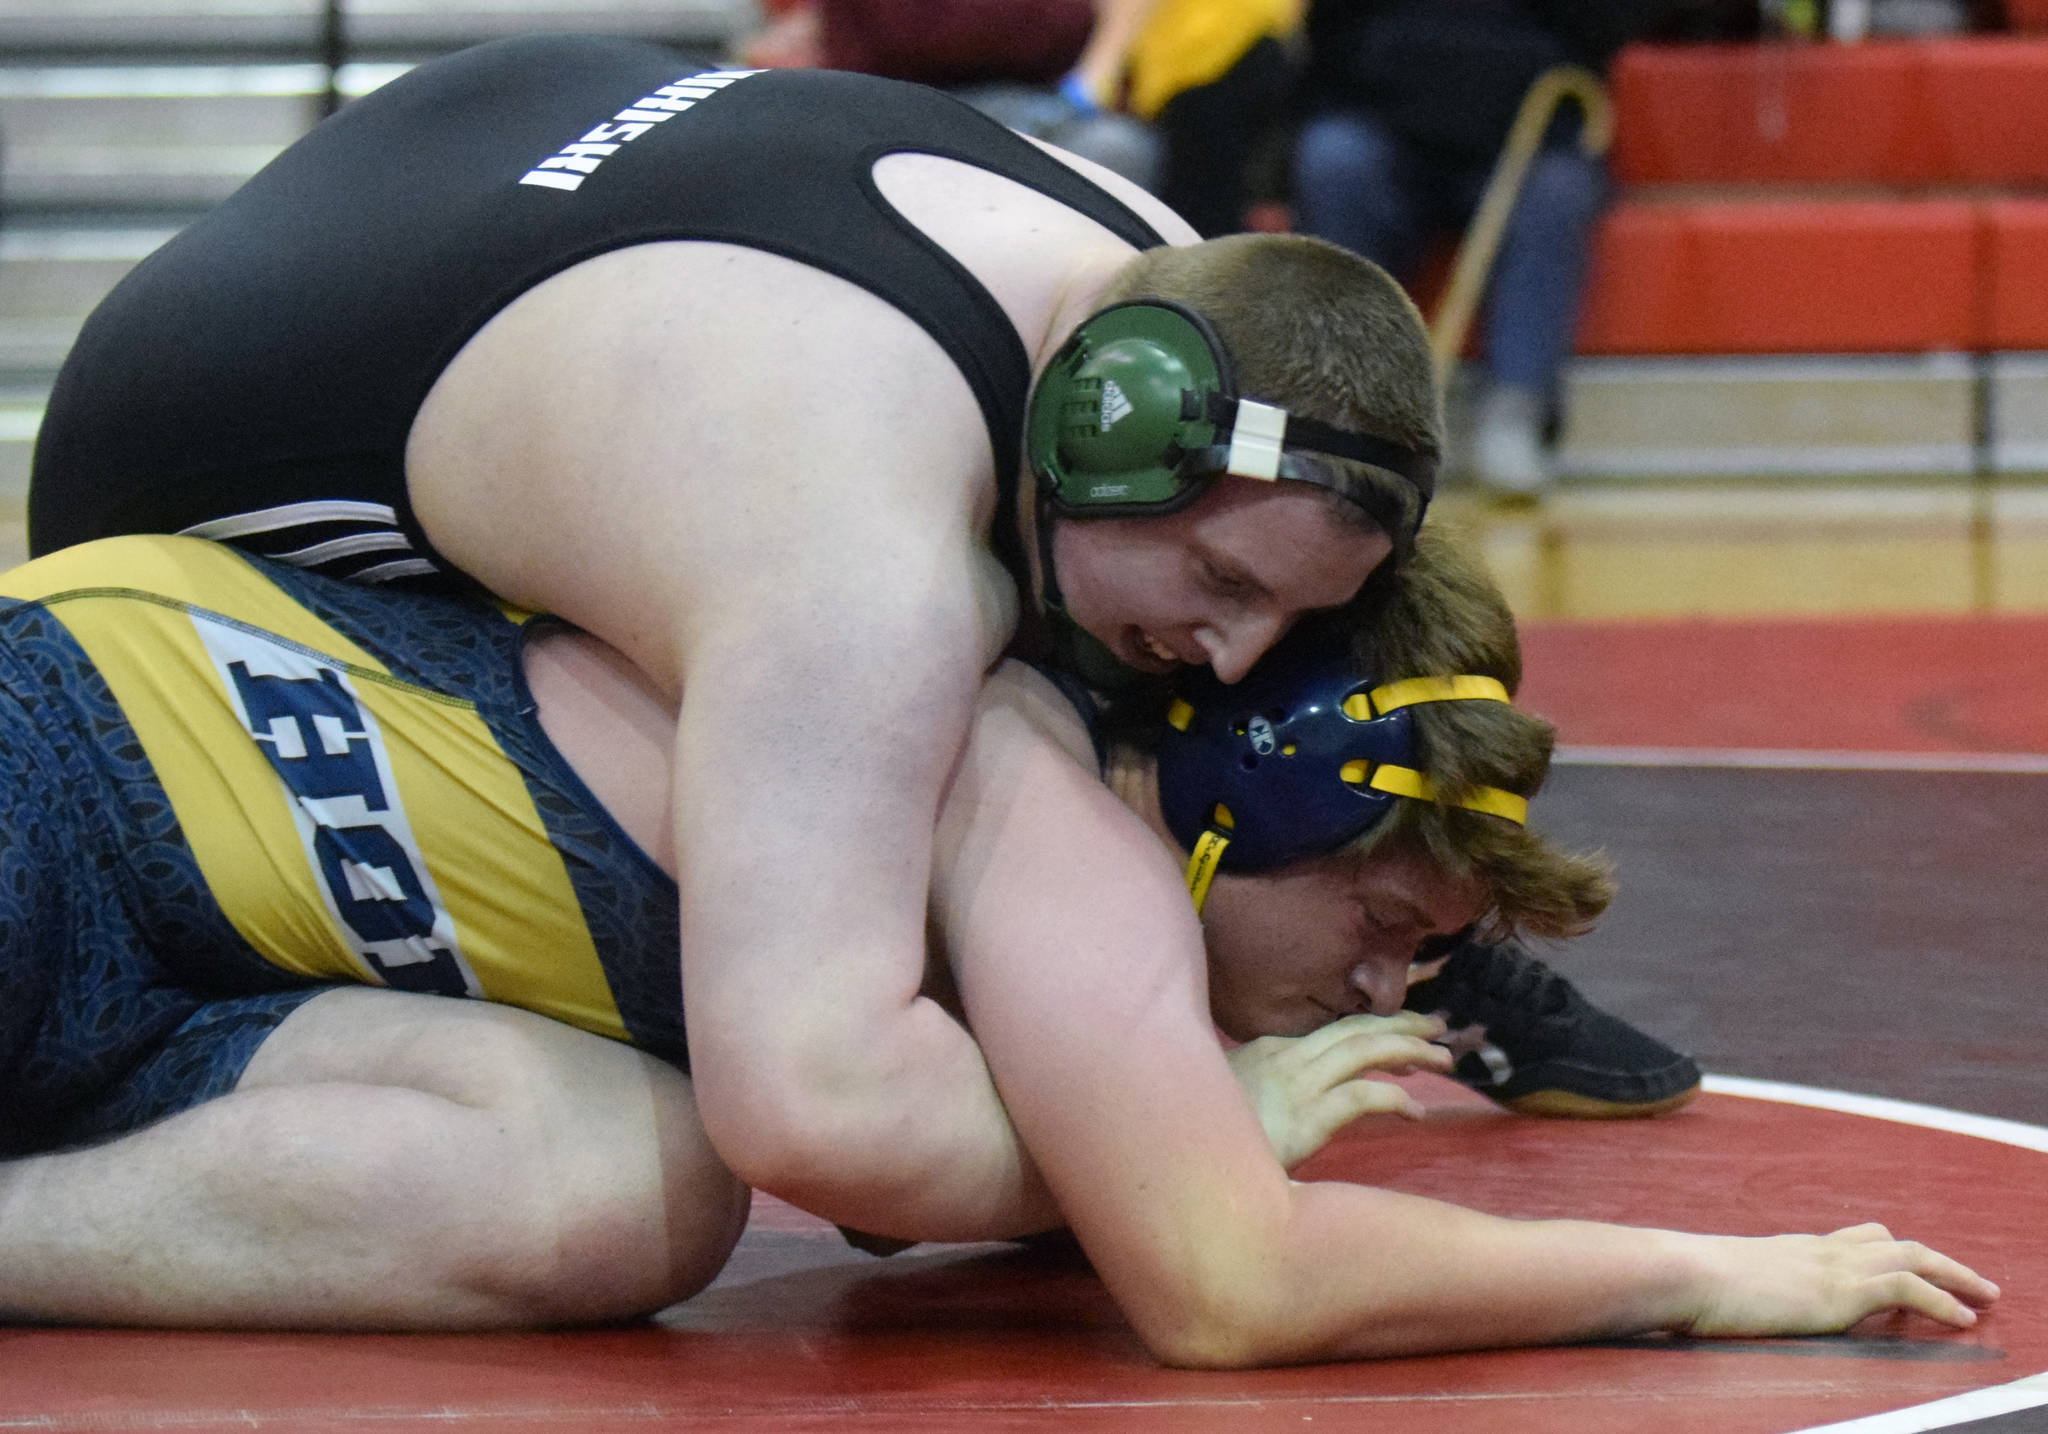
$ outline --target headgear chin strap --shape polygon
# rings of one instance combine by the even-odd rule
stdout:
[[[1436,464],[1433,456],[1374,435],[1337,428],[1238,393],[1231,357],[1212,327],[1197,312],[1169,300],[1145,299],[1112,304],[1084,321],[1055,354],[1031,393],[1024,444],[1037,484],[1036,522],[1044,609],[1060,661],[1101,674],[1090,684],[1119,691],[1145,679],[1076,625],[1064,609],[1051,549],[1054,519],[1164,515],[1191,503],[1223,472],[1260,480],[1303,482],[1335,492],[1358,506],[1404,546],[1433,496]],[[1419,497],[1412,520],[1395,504],[1343,484],[1322,458],[1345,459],[1379,468],[1409,485]]]
[[[1387,817],[1397,797],[1445,803],[1525,824],[1528,799],[1503,789],[1483,786],[1447,800],[1417,763],[1410,708],[1436,701],[1510,701],[1501,682],[1477,675],[1415,677],[1380,685],[1358,673],[1338,646],[1306,635],[1284,642],[1235,687],[1198,675],[1181,682],[1158,739],[1158,777],[1161,806],[1168,828],[1190,853],[1186,876],[1198,912],[1216,870],[1263,871],[1339,850]]]

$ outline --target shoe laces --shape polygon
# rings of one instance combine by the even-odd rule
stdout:
[[[1486,946],[1469,944],[1455,954],[1441,976],[1476,1003],[1547,1021],[1567,1017],[1573,1005],[1573,989],[1564,977],[1514,944]]]

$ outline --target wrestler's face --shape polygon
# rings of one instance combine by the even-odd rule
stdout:
[[[1234,682],[1304,614],[1340,606],[1350,599],[1391,550],[1391,540],[1378,528],[1343,522],[1322,492],[1301,484],[1264,482],[1225,475],[1189,507],[1163,517],[1060,520],[1053,536],[1056,570],[1068,614],[1129,667],[1160,674],[1184,664],[1212,666],[1220,681]]]
[[[1425,940],[1464,929],[1482,914],[1483,892],[1477,880],[1453,878],[1416,856],[1339,854],[1265,873],[1216,876],[1202,916],[1209,961],[1211,1009],[1217,1026],[1234,1039],[1303,1034],[1340,1015],[1365,1011],[1388,1016],[1399,1009],[1408,985],[1410,964]]]

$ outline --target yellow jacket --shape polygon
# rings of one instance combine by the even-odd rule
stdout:
[[[1149,121],[1180,92],[1218,79],[1260,39],[1288,35],[1300,22],[1304,0],[1159,0],[1131,47],[1126,66],[1127,109]]]

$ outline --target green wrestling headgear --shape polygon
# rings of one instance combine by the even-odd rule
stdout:
[[[1223,472],[1268,481],[1297,481],[1328,489],[1353,502],[1396,539],[1412,538],[1413,527],[1395,504],[1378,503],[1340,480],[1316,455],[1345,459],[1388,471],[1419,494],[1415,524],[1434,493],[1435,460],[1429,455],[1371,434],[1341,429],[1239,394],[1229,353],[1211,326],[1190,308],[1158,298],[1111,304],[1084,321],[1055,354],[1031,394],[1024,439],[1038,491],[1037,530],[1045,611],[1060,660],[1093,686],[1113,691],[1144,680],[1065,614],[1052,556],[1053,520],[1165,515],[1188,505]]]

